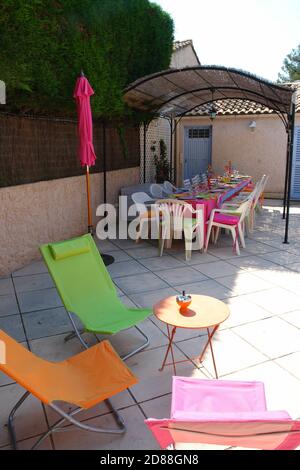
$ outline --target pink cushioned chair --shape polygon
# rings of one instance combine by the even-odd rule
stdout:
[[[187,449],[190,444],[209,444],[271,450],[288,450],[295,449],[300,443],[300,422],[292,420],[287,411],[267,411],[266,405],[264,386],[262,382],[247,382],[220,380],[203,380],[194,378],[178,377],[173,377],[171,419],[147,419],[145,422],[160,445],[162,449],[172,446],[175,450],[179,443]]]
[[[238,255],[240,254],[238,238],[239,239],[243,248],[245,248],[244,231],[244,222],[250,210],[251,204],[251,200],[249,199],[240,204],[239,207],[229,210],[221,208],[222,209],[213,209],[210,216],[209,220],[205,247],[205,251],[207,251],[210,236],[212,232],[213,227],[216,227],[216,231],[214,239],[214,243],[216,243],[218,238],[220,228],[224,228],[229,230],[231,232],[233,240],[233,245]]]

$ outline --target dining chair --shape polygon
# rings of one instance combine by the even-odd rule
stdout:
[[[153,198],[157,199],[158,198],[162,198],[164,193],[163,188],[161,185],[157,184],[151,184],[150,189],[150,194],[151,194]]]
[[[199,174],[195,174],[197,175],[193,176],[191,180],[193,185],[199,184],[201,180]]]
[[[140,240],[143,234],[144,226],[146,226],[148,232],[150,227],[151,223],[155,223],[156,219],[155,220],[156,215],[155,210],[149,208],[149,202],[154,204],[155,200],[145,192],[136,192],[131,195],[132,199],[135,204],[135,207],[138,213],[138,228],[136,234],[136,243]]]
[[[185,179],[184,178],[183,183],[184,188],[189,189],[191,188],[191,183],[190,179]]]
[[[159,255],[162,256],[165,244],[167,248],[171,248],[173,238],[177,239],[181,239],[183,233],[185,244],[185,252],[186,260],[190,260],[193,246],[193,238],[196,237],[197,249],[202,251],[204,244],[204,214],[203,205],[199,204],[200,208],[194,209],[189,203],[182,201],[176,201],[172,200],[166,200],[156,201],[155,207],[156,209],[156,220],[159,225],[158,229],[159,237]]]
[[[169,195],[170,194],[174,193],[177,189],[172,183],[168,181],[164,181],[163,186],[163,191],[167,194]]]
[[[205,253],[207,250],[209,241],[212,231],[213,227],[216,227],[216,232],[214,236],[214,243],[216,243],[219,235],[220,227],[228,230],[231,232],[233,240],[233,246],[236,252],[236,254],[240,255],[239,243],[238,239],[240,238],[240,241],[243,248],[245,248],[244,229],[244,225],[245,219],[249,213],[251,205],[251,199],[247,199],[246,201],[242,202],[239,206],[235,208],[225,209],[221,208],[212,210],[208,224],[207,234],[206,238],[205,249]]]

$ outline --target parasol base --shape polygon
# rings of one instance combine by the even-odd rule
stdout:
[[[113,264],[114,262],[115,261],[113,256],[105,254],[101,254],[100,252],[100,254],[105,265],[106,266]]]

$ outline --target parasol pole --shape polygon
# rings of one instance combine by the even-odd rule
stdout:
[[[86,169],[86,182],[87,196],[88,216],[88,232],[93,235],[92,215],[91,202],[90,182],[90,176],[89,167],[87,164]]]

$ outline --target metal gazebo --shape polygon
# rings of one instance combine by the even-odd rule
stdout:
[[[223,107],[235,100],[243,101],[245,106],[250,106],[255,103],[265,107],[278,115],[286,129],[287,135],[287,151],[283,208],[283,217],[285,221],[285,228],[284,243],[288,243],[289,217],[290,207],[293,148],[295,117],[296,93],[292,86],[276,84],[244,71],[220,66],[195,66],[179,69],[169,69],[143,77],[129,85],[124,92],[124,100],[131,107],[135,109],[153,113],[169,120],[173,133],[181,118],[201,107],[222,101]],[[144,124],[144,133],[147,128]]]

